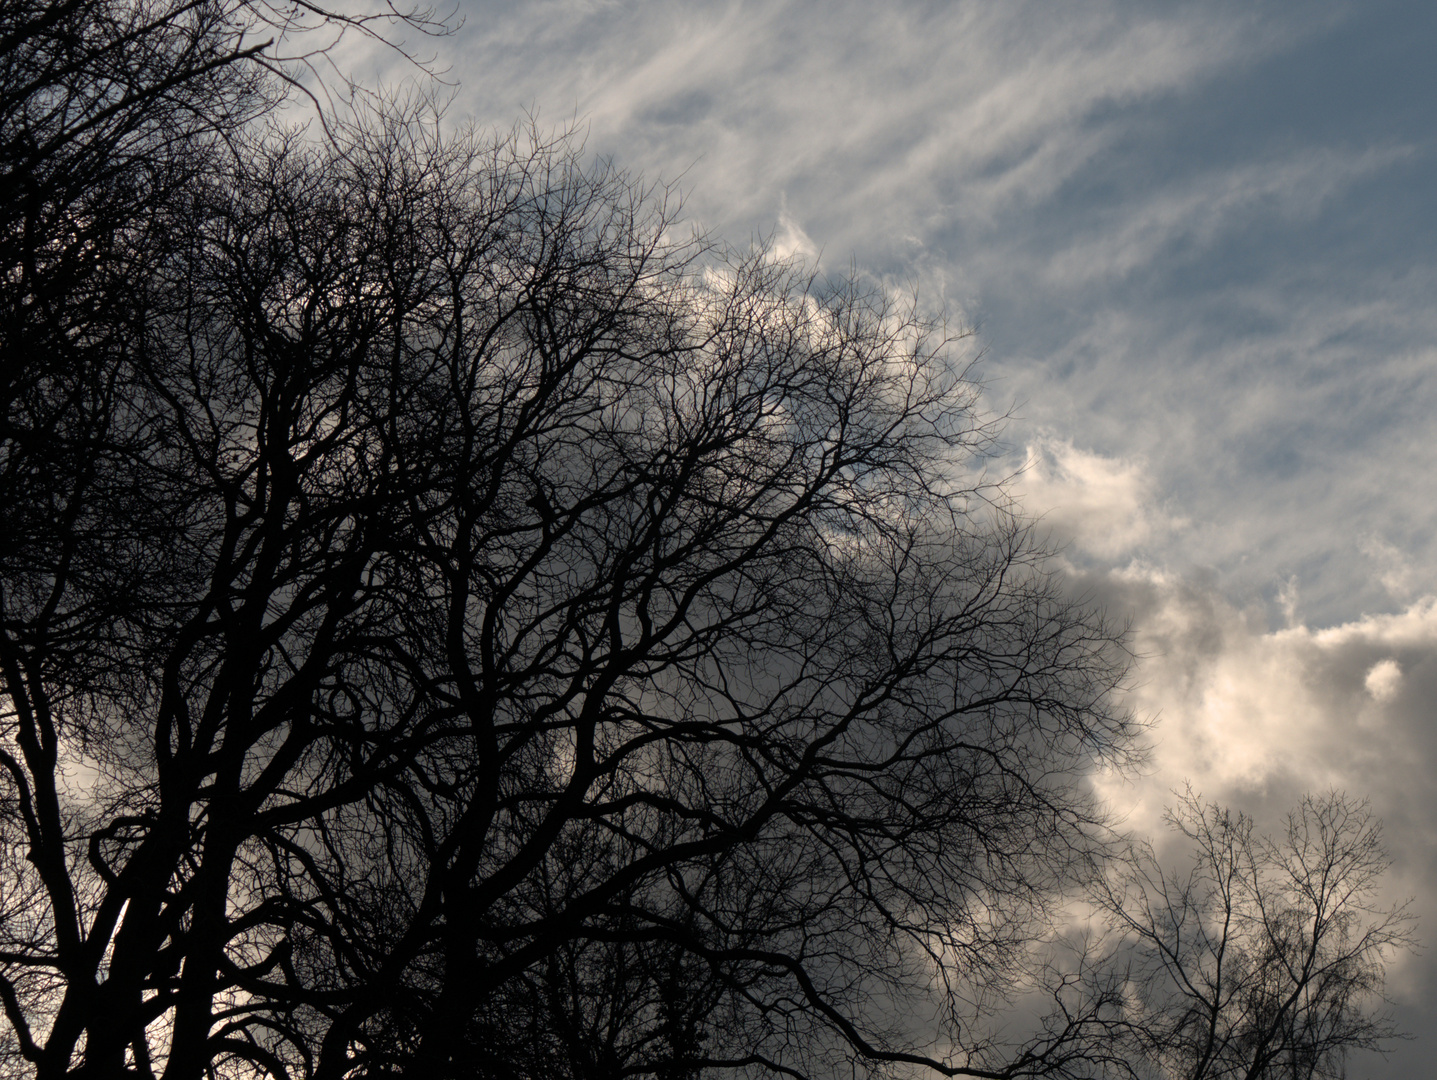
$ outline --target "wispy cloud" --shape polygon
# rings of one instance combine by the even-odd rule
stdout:
[[[975,224],[1012,205],[1044,198],[1107,145],[1104,125],[1086,126],[1097,111],[1176,91],[1283,45],[1316,21],[1312,16],[1267,23],[1239,7],[1148,10],[1112,3],[1057,8],[1033,3],[843,4],[608,4],[563,2],[520,6],[466,5],[471,27],[452,57],[465,82],[460,104],[483,119],[504,122],[515,108],[536,106],[554,118],[578,113],[591,126],[593,145],[652,175],[690,177],[699,216],[741,231],[773,222],[785,193],[796,220],[822,235],[826,247],[869,260],[897,237],[960,219]]]
[[[1216,170],[1168,188],[1135,204],[1114,207],[1047,262],[1040,272],[1055,287],[1092,290],[1111,278],[1119,278],[1150,267],[1161,258],[1169,270],[1175,259],[1193,258],[1221,238],[1262,218],[1310,219],[1322,212],[1326,203],[1354,183],[1412,154],[1410,146],[1355,150],[1306,149],[1282,159]]]

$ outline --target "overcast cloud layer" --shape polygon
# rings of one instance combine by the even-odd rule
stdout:
[[[1135,704],[1155,721],[1152,775],[1103,788],[1135,828],[1155,828],[1170,791],[1184,782],[1272,822],[1305,791],[1335,786],[1373,799],[1397,858],[1392,894],[1417,896],[1426,940],[1437,940],[1437,784],[1437,471],[1432,466],[1437,407],[1437,6],[1429,3],[900,3],[614,3],[556,0],[520,5],[461,0],[466,29],[438,47],[459,89],[450,115],[507,128],[527,109],[549,124],[583,121],[591,149],[652,180],[680,180],[689,219],[732,242],[772,233],[779,247],[919,291],[925,303],[975,327],[993,408],[1016,407],[1006,437],[1026,503],[1067,546],[1074,581],[1132,620],[1140,653]],[[1411,1031],[1437,1026],[1432,950],[1394,971],[1391,986]],[[1356,1075],[1421,1076],[1435,1043],[1424,1037],[1383,1062],[1357,1061]]]

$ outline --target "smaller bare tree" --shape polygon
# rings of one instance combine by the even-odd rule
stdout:
[[[1314,1080],[1344,1076],[1344,1059],[1351,1051],[1376,1050],[1399,1035],[1384,1005],[1385,963],[1395,954],[1415,948],[1414,919],[1403,905],[1382,907],[1378,883],[1391,863],[1369,806],[1339,793],[1307,797],[1289,814],[1285,834],[1277,840],[1255,834],[1251,818],[1203,801],[1189,790],[1168,815],[1169,824],[1192,843],[1192,862],[1186,872],[1163,871],[1150,844],[1135,846],[1121,873],[1109,882],[1099,901],[1129,945],[1125,1032],[1131,1039],[1134,1064],[1157,1075],[1193,1080]]]

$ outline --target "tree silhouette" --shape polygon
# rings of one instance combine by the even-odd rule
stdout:
[[[1146,1062],[1153,1074],[1192,1080],[1309,1080],[1343,1077],[1346,1057],[1353,1050],[1378,1050],[1398,1033],[1381,1009],[1385,962],[1395,953],[1413,948],[1412,918],[1402,909],[1376,906],[1378,881],[1389,865],[1377,824],[1366,805],[1337,794],[1306,798],[1289,816],[1285,837],[1278,841],[1255,836],[1250,818],[1200,801],[1189,792],[1169,818],[1192,845],[1192,866],[1186,874],[1162,871],[1150,847],[1141,847],[1113,867],[1122,869],[1102,904],[1133,945],[1135,960],[1127,973],[1130,992],[1129,1034],[1134,1062]]]
[[[1092,1051],[1089,1013],[1011,1048],[984,1039],[968,1004],[1019,971],[1052,891],[1091,872],[1100,822],[1079,781],[1097,757],[1122,758],[1133,727],[1112,696],[1125,668],[1119,637],[1049,579],[1046,554],[980,471],[993,431],[943,329],[851,283],[816,282],[795,265],[684,238],[663,195],[583,157],[563,136],[454,137],[392,108],[317,141],[256,122],[279,92],[245,65],[244,6],[176,5],[114,39],[202,58],[109,114],[99,74],[76,68],[89,117],[48,158],[7,127],[4,182],[40,191],[42,170],[89,154],[65,195],[5,221],[0,609],[1,767],[0,982],[14,1072],[40,1077],[689,1075],[718,1065],[791,1075],[921,1064],[955,1076],[1075,1075]],[[44,114],[54,82],[31,76],[102,20],[151,8],[80,2],[55,21],[40,7],[19,9],[2,78],[26,116]],[[107,142],[89,135],[123,112],[126,129]]]

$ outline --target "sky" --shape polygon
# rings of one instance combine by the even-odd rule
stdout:
[[[1061,545],[1071,582],[1131,624],[1138,661],[1131,701],[1151,724],[1152,759],[1144,776],[1102,780],[1104,794],[1132,828],[1161,836],[1161,809],[1184,783],[1273,827],[1304,792],[1336,788],[1373,801],[1395,860],[1386,885],[1393,901],[1413,897],[1425,940],[1437,941],[1437,586],[1437,62],[1437,6],[1429,2],[1004,2],[754,3],[460,0],[463,29],[428,44],[453,86],[449,117],[506,129],[527,111],[546,125],[580,124],[590,151],[648,180],[679,185],[689,221],[735,244],[761,236],[837,275],[853,270],[971,328],[991,409],[1011,413],[1003,438],[1017,493]],[[1409,1031],[1437,1030],[1437,948],[1393,965],[1388,986]],[[1352,1066],[1375,1080],[1422,1075],[1437,1037],[1424,1037]]]

